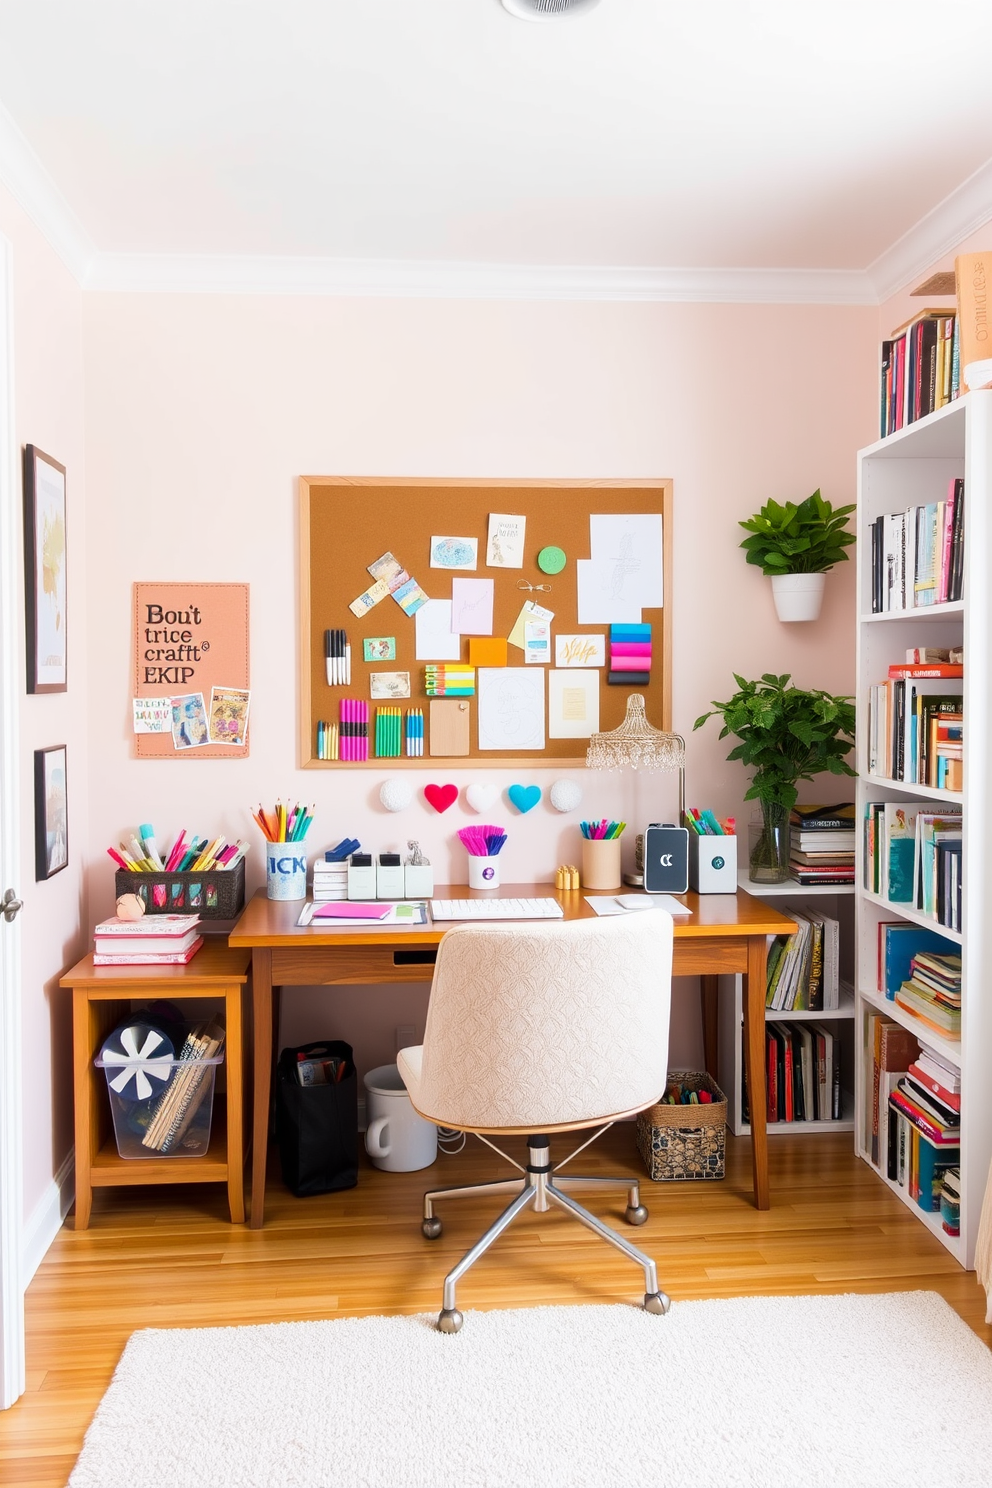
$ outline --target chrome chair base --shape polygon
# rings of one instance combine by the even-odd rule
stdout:
[[[572,1175],[560,1176],[550,1163],[548,1137],[536,1134],[528,1137],[528,1164],[519,1178],[434,1190],[425,1194],[422,1232],[426,1239],[435,1240],[442,1234],[442,1221],[434,1214],[434,1204],[443,1199],[499,1193],[515,1195],[504,1211],[444,1279],[443,1302],[437,1325],[440,1332],[457,1333],[464,1320],[456,1305],[456,1287],[462,1276],[524,1210],[532,1206],[536,1212],[547,1212],[553,1205],[561,1208],[642,1267],[645,1280],[644,1309],[659,1316],[669,1312],[670,1298],[659,1289],[655,1262],[643,1252],[630,1244],[568,1195],[567,1190],[594,1187],[627,1188],[626,1222],[638,1227],[648,1219],[648,1211],[640,1202],[639,1182],[628,1178]],[[485,1142],[516,1167],[521,1167],[483,1136]]]

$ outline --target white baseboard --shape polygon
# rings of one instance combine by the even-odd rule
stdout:
[[[22,1241],[22,1284],[25,1289],[32,1279],[56,1236],[74,1199],[74,1151],[70,1151],[24,1225]]]

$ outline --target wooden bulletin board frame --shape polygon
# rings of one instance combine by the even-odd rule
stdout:
[[[412,695],[399,706],[430,708],[423,686],[423,664],[415,658],[415,624],[389,596],[359,620],[347,608],[373,581],[367,566],[390,550],[432,598],[450,595],[451,572],[430,568],[430,538],[435,535],[471,535],[479,538],[479,561],[475,576],[495,579],[494,636],[507,635],[524,601],[530,598],[555,612],[552,633],[608,634],[608,625],[578,625],[575,559],[590,557],[588,516],[595,513],[662,512],[664,607],[643,610],[643,621],[652,625],[652,670],[649,684],[629,687],[608,685],[606,667],[601,669],[600,728],[609,731],[623,720],[629,691],[644,693],[649,721],[666,732],[671,729],[673,487],[670,479],[612,480],[506,480],[405,477],[308,476],[300,477],[300,763],[302,768],[398,770],[479,767],[576,768],[584,763],[588,739],[547,739],[545,750],[521,750],[506,754],[477,749],[477,697],[473,698],[470,754],[451,758],[430,755],[428,737],[423,758],[371,758],[361,762],[319,760],[316,756],[317,721],[336,721],[340,696],[369,698],[370,671],[409,670]],[[485,560],[488,514],[493,511],[523,514],[527,519],[523,569],[486,568]],[[352,647],[352,687],[326,686],[323,632],[329,628],[345,628]],[[368,663],[363,660],[364,637],[395,635],[396,660]],[[562,546],[569,559],[562,573],[550,577],[538,570],[536,555],[546,545]],[[519,581],[552,584],[551,593],[519,591]],[[523,665],[523,655],[510,648],[511,665]]]

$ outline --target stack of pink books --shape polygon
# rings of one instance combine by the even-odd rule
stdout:
[[[203,943],[197,931],[198,915],[146,915],[138,920],[125,920],[115,916],[97,924],[94,933],[94,965],[186,965]]]

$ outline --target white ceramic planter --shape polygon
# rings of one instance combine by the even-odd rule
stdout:
[[[819,616],[826,577],[826,573],[795,573],[772,576],[771,581],[778,618],[782,621],[815,621]]]

